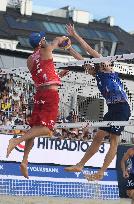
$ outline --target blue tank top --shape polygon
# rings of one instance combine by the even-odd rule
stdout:
[[[128,99],[127,95],[123,89],[123,86],[117,72],[111,73],[106,73],[98,71],[96,74],[97,85],[99,90],[104,98],[106,99],[106,103],[108,104],[117,103],[121,101],[125,101],[124,102],[128,100]]]

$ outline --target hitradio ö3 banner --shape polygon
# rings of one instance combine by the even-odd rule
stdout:
[[[73,165],[80,161],[87,149],[91,144],[91,142],[83,141],[59,140],[61,139],[55,138],[45,138],[40,137],[35,139],[34,145],[30,153],[29,158],[29,162],[31,163],[50,164],[69,165]],[[1,138],[0,143],[0,160],[5,161],[14,161],[19,162],[22,160],[24,149],[24,144],[26,143],[22,143],[15,148],[10,155],[9,158],[6,158],[6,150],[8,145],[9,139],[13,137],[13,135],[7,135],[1,134],[0,137]],[[86,163],[86,166],[99,167],[101,167],[104,161],[105,156],[109,148],[109,144],[103,143],[100,147],[98,152]],[[110,168],[115,168],[116,162],[116,157],[115,157],[109,167]]]

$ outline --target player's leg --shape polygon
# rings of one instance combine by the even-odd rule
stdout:
[[[34,122],[32,122],[32,125],[34,125],[26,134],[19,138],[13,138],[9,140],[9,144],[7,150],[7,157],[8,157],[12,150],[19,144],[24,141],[26,141],[33,138],[42,136],[45,137],[51,137],[52,135],[52,131],[50,130],[54,127],[58,112],[58,110],[59,96],[58,91],[50,89],[51,90],[47,89],[49,90],[44,90],[38,94],[39,102],[40,103],[36,103],[35,107],[36,111],[33,112],[36,114],[32,115],[32,118]],[[36,101],[38,102],[37,98]],[[33,119],[36,118],[35,120]]]
[[[117,150],[119,139],[119,135],[117,135],[110,133],[110,146],[108,151],[105,157],[103,165],[97,173],[89,175],[90,174],[86,174],[84,175],[86,179],[90,181],[95,180],[101,180],[103,178],[104,174],[104,173],[114,158],[117,152]]]
[[[86,162],[98,151],[101,144],[104,138],[108,133],[102,130],[99,130],[96,134],[91,145],[87,150],[85,154],[81,160],[80,161],[80,162],[75,165],[70,167],[66,167],[65,170],[65,171],[74,172],[78,172],[82,171],[83,168]]]
[[[23,159],[20,165],[20,170],[23,176],[28,179],[29,178],[28,175],[28,171],[27,167],[28,163],[28,156],[33,146],[34,142],[34,138],[30,139],[25,142],[25,147],[24,152]]]

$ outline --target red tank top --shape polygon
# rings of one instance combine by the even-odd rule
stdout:
[[[50,85],[54,84],[61,85],[61,81],[57,73],[56,72],[55,67],[53,61],[53,59],[43,60],[40,59],[40,50],[38,50],[32,54],[32,58],[34,62],[33,67],[31,72],[33,81],[34,81],[36,87],[43,85]]]

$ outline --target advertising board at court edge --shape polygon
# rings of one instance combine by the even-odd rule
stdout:
[[[69,165],[73,165],[80,161],[80,160],[83,156],[88,148],[91,144],[91,142],[86,141],[74,140],[76,141],[70,140],[61,140],[58,138],[46,138],[41,137],[39,138],[35,138],[34,146],[33,147],[29,155],[29,162],[32,163],[41,163],[50,164]],[[24,144],[26,143],[22,143],[15,148],[11,153],[9,157],[10,158],[6,158],[6,150],[8,145],[9,139],[13,137],[12,135],[8,135],[0,134],[1,139],[0,146],[0,152],[1,150],[0,156],[0,160],[5,161],[10,161],[21,162],[23,156],[24,148]],[[109,147],[109,144],[105,143],[103,143],[100,147],[98,152],[86,163],[86,166],[99,167],[101,167],[104,161],[105,156],[108,151]],[[116,157],[115,157],[109,167],[110,168],[115,168],[116,162]]]

